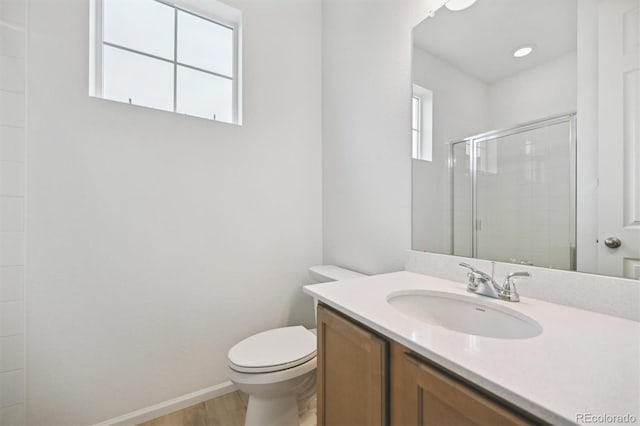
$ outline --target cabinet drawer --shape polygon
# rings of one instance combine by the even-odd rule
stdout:
[[[400,424],[407,426],[412,425],[438,426],[497,425],[532,425],[533,423],[496,401],[477,391],[473,388],[415,357],[409,353],[403,353],[401,359],[403,374],[402,397],[393,399],[397,405],[393,410],[398,410]]]

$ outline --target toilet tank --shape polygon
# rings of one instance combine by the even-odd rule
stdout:
[[[314,283],[320,283],[333,281],[337,281],[354,278],[364,277],[366,275],[332,265],[317,265],[309,268],[309,274]]]
[[[355,278],[364,277],[367,275],[364,274],[338,267],[333,265],[317,265],[309,268],[309,274],[314,283],[319,283],[345,280]],[[314,297],[314,316],[317,324],[317,309],[318,299]],[[310,330],[315,333],[315,329]]]

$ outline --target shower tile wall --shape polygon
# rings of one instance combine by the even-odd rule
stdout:
[[[25,185],[24,181],[25,151],[25,108],[26,0],[0,0],[0,425],[24,425],[24,205]]]

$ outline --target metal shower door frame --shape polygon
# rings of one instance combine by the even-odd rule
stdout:
[[[450,143],[449,152],[450,192],[450,217],[451,231],[450,240],[451,254],[454,255],[454,146],[458,144],[463,143],[470,146],[469,168],[470,172],[471,198],[471,258],[478,258],[477,247],[477,187],[478,181],[477,174],[478,170],[477,159],[477,144],[491,140],[498,139],[563,123],[569,123],[569,141],[570,209],[570,234],[569,238],[570,258],[570,270],[575,271],[577,267],[576,238],[577,233],[576,222],[577,189],[576,184],[577,160],[577,113],[556,115],[522,124],[509,128],[490,131],[455,141]]]

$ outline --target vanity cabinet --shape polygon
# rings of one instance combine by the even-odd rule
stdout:
[[[363,425],[372,426],[380,426],[388,424],[387,417],[387,396],[388,382],[387,365],[389,345],[386,340],[363,328],[323,305],[318,305],[317,318],[318,349],[317,354],[318,395],[317,414],[318,425],[347,426]]]
[[[396,342],[387,340],[327,306],[318,304],[318,426],[392,425],[397,426],[430,425],[436,426],[471,425],[532,425],[541,423],[458,378]]]

